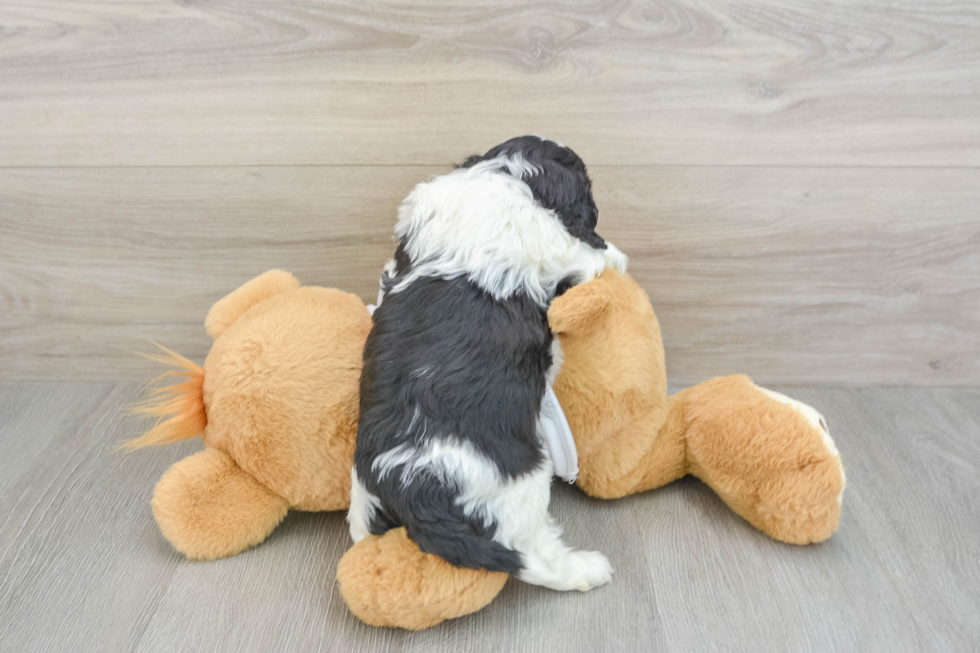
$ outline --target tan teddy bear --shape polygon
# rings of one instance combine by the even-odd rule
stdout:
[[[209,559],[232,555],[264,540],[289,510],[346,510],[357,420],[361,353],[372,320],[360,298],[337,290],[304,287],[288,273],[271,270],[218,301],[204,323],[215,342],[202,368],[171,352],[156,359],[183,366],[186,382],[158,390],[141,411],[159,416],[174,415],[128,446],[163,444],[203,433],[205,450],[173,465],[158,483],[151,506],[165,537],[189,557]],[[745,375],[716,378],[668,397],[663,348],[658,324],[647,295],[630,276],[607,270],[599,279],[573,288],[553,302],[548,318],[564,349],[564,362],[554,387],[578,447],[579,487],[594,497],[613,498],[655,488],[691,473],[704,481],[737,513],[773,538],[800,545],[828,538],[837,527],[844,484],[843,467],[822,417],[809,406],[756,386]],[[369,624],[419,629],[478,610],[492,600],[506,583],[507,574],[453,567],[438,557],[421,552],[401,528],[362,540],[345,554],[337,570],[342,593],[353,613]]]
[[[309,511],[345,510],[349,507],[350,477],[358,416],[358,390],[363,346],[371,326],[371,317],[362,301],[354,295],[333,289],[301,286],[290,273],[274,270],[255,278],[214,304],[205,321],[206,332],[215,340],[203,367],[173,353],[153,358],[182,367],[185,383],[157,390],[136,412],[172,417],[125,446],[135,448],[201,435],[206,449],[174,464],[158,482],[152,502],[153,513],[164,535],[180,551],[191,558],[212,559],[233,555],[264,541],[291,508]]]

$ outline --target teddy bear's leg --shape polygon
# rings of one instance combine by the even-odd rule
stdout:
[[[605,498],[615,498],[658,488],[674,481],[689,473],[687,457],[686,432],[687,426],[684,413],[685,391],[669,397],[667,402],[668,412],[663,424],[652,438],[648,435],[650,428],[648,424],[641,423],[623,432],[625,442],[639,444],[647,448],[639,458],[634,451],[625,446],[611,447],[601,452],[602,458],[595,456],[585,459],[580,465],[581,473],[580,478],[585,477],[589,484],[578,483],[588,494]],[[616,468],[629,470],[624,473],[610,473],[606,470]],[[630,458],[636,461],[631,468],[623,461]],[[610,462],[617,463],[615,468]]]
[[[837,527],[845,481],[839,454],[831,439],[822,416],[810,406],[757,386],[746,376],[731,376],[713,379],[682,392],[678,408],[683,409],[689,470],[714,489],[729,506],[755,526],[775,539],[797,544],[819,542],[829,537]]]
[[[151,504],[154,516],[162,532],[175,548],[191,558],[210,560],[234,555],[265,540],[287,513],[288,503],[241,469],[225,451],[209,448],[176,463],[162,476],[155,489]]]
[[[445,620],[455,618],[478,611],[491,602],[502,589],[508,577],[506,573],[455,567],[437,556],[423,552],[408,537],[405,528],[396,528],[380,536],[369,535],[354,545],[341,559],[337,573],[341,593],[353,614],[369,625],[419,630],[433,626]]]

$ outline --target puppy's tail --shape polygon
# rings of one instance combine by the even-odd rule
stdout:
[[[160,354],[143,354],[146,358],[178,368],[162,374],[154,382],[170,377],[177,377],[185,380],[163,387],[149,389],[146,398],[130,407],[129,414],[157,416],[157,422],[151,429],[141,436],[122,443],[121,448],[129,451],[149,446],[158,446],[197,436],[204,431],[207,421],[203,397],[204,369],[192,361],[154,342],[164,353]]]
[[[437,555],[453,566],[514,574],[523,569],[522,557],[519,553],[493,540],[489,536],[475,533],[466,523],[447,523],[427,524],[424,531],[406,529],[421,551]]]
[[[524,568],[521,554],[492,539],[496,525],[486,526],[482,520],[466,515],[456,501],[456,492],[440,484],[412,484],[402,489],[404,495],[415,495],[407,498],[416,505],[416,509],[409,511],[403,520],[409,537],[415,541],[421,551],[437,555],[454,566],[513,574]]]

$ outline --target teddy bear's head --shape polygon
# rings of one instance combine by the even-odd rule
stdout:
[[[358,413],[358,383],[361,367],[361,353],[372,319],[359,297],[337,290],[317,287],[265,288],[277,278],[263,277],[251,282],[272,296],[253,303],[240,289],[227,304],[249,306],[238,315],[232,314],[221,327],[208,330],[217,336],[204,365],[203,400],[207,410],[207,424],[204,434],[205,445],[226,451],[240,467],[293,506],[306,510],[334,510],[347,507],[351,466]],[[211,310],[209,327],[231,310]],[[220,302],[215,309],[227,309]]]
[[[567,418],[578,448],[580,467],[579,485],[589,493],[600,496],[617,496],[617,486],[609,481],[630,475],[623,465],[636,464],[666,419],[668,407],[663,345],[659,327],[648,296],[632,277],[608,268],[599,279],[571,288],[552,303],[548,315],[552,330],[559,339],[563,353],[562,367],[554,387]],[[637,449],[637,456],[622,455],[624,448]]]

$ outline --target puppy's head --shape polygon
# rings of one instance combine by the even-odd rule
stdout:
[[[596,278],[607,265],[625,272],[627,258],[595,233],[597,213],[584,163],[572,150],[537,136],[518,137],[495,147],[483,155],[471,156],[453,172],[433,178],[416,186],[399,208],[395,234],[400,246],[390,273],[390,292],[398,292],[423,275],[450,279],[464,276],[499,300],[523,291],[542,308],[569,286]]]
[[[468,168],[485,161],[499,161],[503,169],[529,186],[536,202],[545,208],[553,211],[561,220],[568,233],[596,249],[606,249],[606,243],[595,231],[598,218],[598,211],[592,195],[591,183],[584,162],[573,150],[560,144],[535,135],[514,138],[492,148],[486,154],[469,156],[459,167]]]

